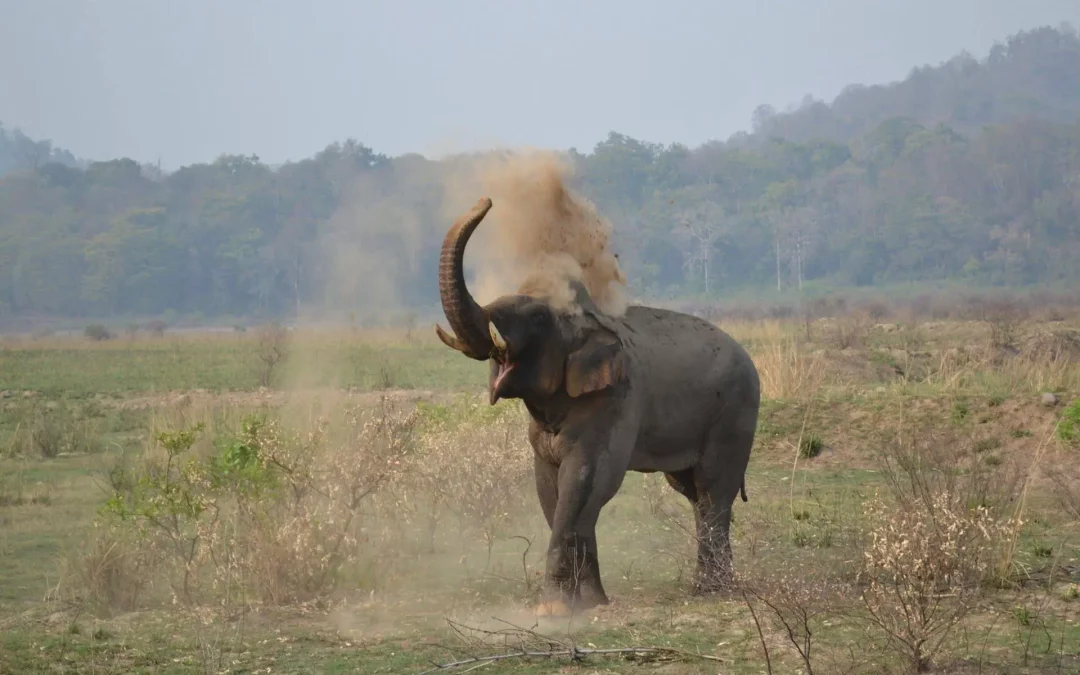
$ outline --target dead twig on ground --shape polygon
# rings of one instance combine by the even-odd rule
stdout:
[[[657,656],[677,657],[718,662],[724,662],[723,658],[668,647],[648,646],[638,646],[618,648],[579,648],[575,644],[540,634],[532,630],[509,624],[510,628],[494,631],[470,626],[447,620],[454,634],[474,649],[484,645],[484,640],[471,637],[465,631],[502,639],[504,649],[515,641],[519,644],[516,649],[498,654],[476,655],[445,663],[432,663],[433,667],[418,674],[425,675],[468,666],[475,667],[511,659],[548,658],[568,658],[573,662],[578,662],[590,656],[614,656],[618,655],[634,657]]]

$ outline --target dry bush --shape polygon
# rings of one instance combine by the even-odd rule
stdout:
[[[996,547],[1012,532],[1012,524],[995,518],[985,506],[972,508],[957,503],[955,494],[941,493],[902,510],[877,498],[866,504],[867,514],[871,520],[870,544],[864,552],[860,578],[866,585],[862,598],[873,625],[885,634],[891,647],[901,654],[913,673],[927,672],[933,658],[953,629],[976,607],[984,592],[983,582],[994,568]]]
[[[1080,331],[1066,329],[1064,330],[1040,331],[1027,337],[1021,346],[1021,354],[1024,359],[1032,362],[1055,363],[1063,362],[1069,364],[1080,363]]]
[[[64,576],[67,584],[72,586],[78,599],[89,603],[96,611],[105,613],[111,610],[130,611],[136,609],[151,582],[150,575],[155,565],[151,552],[134,544],[129,533],[124,533],[114,526],[104,526],[98,523],[83,550],[66,561]]]
[[[259,362],[259,376],[261,385],[268,388],[271,384],[275,368],[289,355],[290,341],[290,336],[287,328],[277,323],[273,323],[262,327],[258,330],[257,339],[257,355]]]
[[[739,580],[739,588],[742,598],[752,614],[765,657],[769,661],[769,652],[762,620],[781,636],[784,645],[795,652],[802,662],[806,675],[813,675],[816,664],[821,672],[820,649],[815,650],[814,635],[826,624],[834,625],[847,611],[850,595],[846,587],[836,582],[818,578],[812,573],[801,571],[780,573],[769,577]]]
[[[68,408],[50,403],[43,405],[34,404],[28,417],[24,422],[27,432],[21,436],[23,452],[26,456],[37,455],[49,459],[66,454],[87,454],[100,452],[102,448],[99,420],[81,419],[72,413]]]
[[[824,339],[833,346],[839,349],[857,348],[863,346],[873,324],[870,315],[860,309],[850,313],[838,316],[831,320],[824,330]]]
[[[456,407],[439,407],[421,437],[422,453],[415,456],[412,469],[406,475],[402,493],[410,496],[411,504],[425,512],[415,514],[428,519],[429,550],[434,548],[434,534],[439,519],[447,512],[456,516],[461,534],[475,533],[486,544],[489,564],[492,547],[499,538],[506,536],[523,503],[523,496],[533,491],[532,452],[520,407],[510,403],[493,409],[477,398]]]
[[[964,318],[985,323],[989,330],[988,340],[991,347],[995,349],[1015,348],[1019,335],[1019,328],[1029,314],[1027,308],[1015,298],[1005,295],[1000,295],[995,297],[971,296],[966,299],[962,312]]]
[[[334,587],[335,575],[347,565],[357,562],[364,542],[358,529],[364,503],[397,478],[415,450],[416,413],[403,413],[385,402],[373,409],[351,408],[345,412],[345,425],[335,431],[324,418],[313,432],[296,432],[272,420],[249,436],[252,448],[265,469],[274,469],[280,489],[252,500],[239,500],[237,515],[250,517],[254,522],[238,521],[232,560],[234,568],[255,581],[256,597],[264,603],[279,604],[307,601]]]
[[[977,607],[990,580],[999,573],[1002,557],[1021,524],[1010,512],[1020,491],[1015,470],[980,468],[981,464],[958,450],[955,440],[927,436],[886,444],[882,465],[888,488],[888,498],[877,495],[865,505],[870,527],[859,576],[864,586],[862,598],[871,626],[882,632],[889,646],[903,657],[912,672],[925,672],[953,629]]]

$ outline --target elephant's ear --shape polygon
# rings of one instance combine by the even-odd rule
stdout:
[[[621,344],[615,336],[605,332],[598,332],[589,337],[584,345],[569,355],[566,363],[565,384],[567,393],[572,397],[577,397],[588,393],[602,390],[623,381],[626,376],[626,355]]]

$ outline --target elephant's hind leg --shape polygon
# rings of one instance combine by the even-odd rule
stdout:
[[[753,439],[753,427],[747,432],[733,432],[730,428],[715,431],[698,466],[694,470],[694,480],[697,496],[694,506],[698,544],[698,562],[694,590],[700,594],[719,592],[730,588],[733,578],[732,556],[730,540],[730,527],[733,504],[742,487]]]

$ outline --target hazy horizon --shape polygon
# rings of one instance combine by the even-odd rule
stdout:
[[[428,155],[502,145],[589,149],[613,130],[652,142],[698,144],[749,128],[753,108],[768,103],[781,110],[809,95],[830,101],[849,83],[876,84],[904,79],[914,66],[939,64],[965,49],[981,59],[995,42],[1040,25],[1080,24],[1080,3],[1068,0],[1040,0],[1021,4],[1000,0],[959,0],[946,6],[924,0],[902,3],[871,3],[852,0],[705,3],[625,4],[605,0],[576,6],[565,1],[524,8],[491,2],[344,3],[338,0],[304,4],[240,0],[222,4],[196,0],[184,4],[123,0],[97,5],[67,0],[43,0],[33,3],[8,3],[0,30],[0,60],[19,65],[0,76],[0,122],[92,160],[125,156],[170,168],[212,160],[222,153],[254,154],[273,164],[308,157],[329,143],[352,137],[390,156],[416,152]]]

